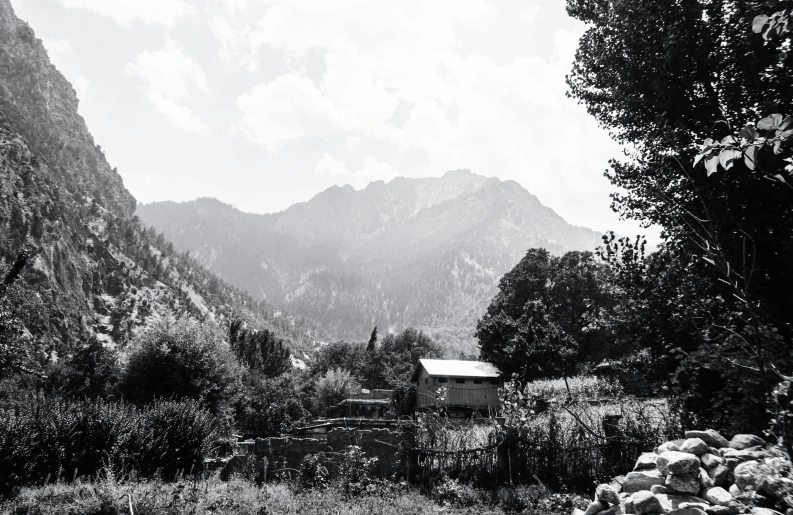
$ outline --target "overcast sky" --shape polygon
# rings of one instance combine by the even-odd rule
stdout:
[[[449,169],[467,168],[478,174],[516,180],[571,223],[635,235],[638,225],[622,222],[609,209],[611,186],[603,176],[609,158],[621,155],[618,147],[575,100],[565,98],[565,82],[583,26],[565,15],[564,0],[399,0],[11,0],[19,17],[30,23],[56,65],[77,90],[81,112],[95,138],[138,201],[178,200],[210,195],[251,213],[280,211],[336,183],[362,187],[372,180],[443,175]]]

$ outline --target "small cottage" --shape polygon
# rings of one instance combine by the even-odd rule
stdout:
[[[417,385],[416,406],[418,410],[434,406],[437,401],[437,393],[440,388],[445,387],[445,397],[443,403],[452,414],[461,415],[476,413],[486,414],[490,409],[499,409],[498,389],[503,385],[501,374],[495,366],[486,362],[455,360],[420,359],[413,376],[413,380]]]
[[[380,389],[368,390],[370,389],[361,389],[361,391],[333,406],[327,408],[327,416],[330,418],[360,418],[381,419],[387,416],[392,390]]]

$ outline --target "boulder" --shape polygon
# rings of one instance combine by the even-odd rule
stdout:
[[[596,492],[596,499],[602,503],[608,505],[608,506],[619,505],[620,503],[619,493],[610,486],[605,484],[602,484],[597,487]]]
[[[648,470],[656,468],[656,463],[658,458],[658,454],[654,453],[642,453],[637,460],[633,469],[634,471],[639,470]]]
[[[734,497],[737,497],[743,493],[741,489],[735,484],[729,486],[728,492]]]
[[[623,500],[623,508],[626,514],[633,515],[637,514],[633,505],[633,497],[632,495]]]
[[[733,449],[742,450],[747,449],[751,447],[758,446],[765,447],[766,443],[763,439],[755,435],[747,434],[739,434],[735,435],[729,443],[729,447]]]
[[[670,511],[681,508],[685,506],[697,506],[703,508],[709,505],[706,500],[696,496],[690,495],[657,494],[656,494],[657,497],[665,511]]]
[[[733,497],[729,492],[720,487],[713,487],[708,489],[705,493],[705,499],[712,504],[716,505],[720,505],[726,507],[728,506]]]
[[[655,494],[667,494],[668,492],[665,486],[661,485],[653,485],[650,489],[651,492]]]
[[[698,480],[701,490],[706,490],[711,488],[715,486],[713,479],[709,477],[708,472],[704,469],[700,467],[698,475]]]
[[[682,445],[680,445],[680,452],[688,453],[693,454],[697,456],[701,456],[709,451],[709,447],[702,439],[698,438],[689,438],[684,441]]]
[[[717,456],[713,454],[709,453],[704,453],[700,458],[705,468],[709,470],[719,465],[722,465],[724,460],[721,456]]]
[[[769,475],[762,480],[757,489],[757,492],[771,499],[777,500],[793,494],[793,479],[782,477],[775,475]]]
[[[783,514],[775,510],[774,510],[767,508],[757,507],[753,507],[751,510],[751,515],[783,515]]]
[[[723,450],[722,455],[725,463],[732,461],[741,462],[753,460],[761,460],[770,456],[770,453],[766,449],[752,448],[743,450],[729,449],[730,448]]]
[[[755,491],[765,479],[770,475],[770,471],[766,465],[756,461],[747,461],[737,465],[734,471],[735,484],[743,491]]]
[[[708,471],[708,476],[712,479],[715,486],[720,486],[724,485],[730,471],[726,467],[722,465],[718,465],[718,466]]]
[[[633,494],[632,501],[633,509],[637,515],[642,515],[663,514],[664,510],[659,500],[651,491],[643,490]]]
[[[666,476],[664,484],[670,492],[680,494],[689,494],[694,495],[698,493],[701,489],[699,481],[698,474],[685,474],[681,475],[675,474],[670,474]]]
[[[686,439],[697,438],[701,439],[709,446],[717,449],[730,446],[728,440],[715,430],[709,429],[704,431],[686,431],[685,434]]]
[[[600,512],[608,508],[597,500],[590,503],[589,507],[587,509],[584,513],[584,515],[595,515]]]
[[[717,505],[712,505],[705,509],[707,515],[731,515],[731,511],[729,507]]]
[[[668,451],[660,454],[657,459],[658,470],[664,475],[673,474],[679,475],[697,473],[700,467],[701,462],[695,455],[676,451]]]
[[[679,451],[679,445],[673,441],[669,441],[671,442],[666,442],[662,444],[657,447],[656,452],[659,455],[664,452],[675,451]]]
[[[694,507],[688,507],[682,508],[668,512],[668,515],[706,515],[704,510],[700,508]]]
[[[644,470],[642,471],[634,471],[627,474],[625,481],[623,484],[623,491],[630,493],[637,492],[643,490],[648,490],[654,485],[660,485],[664,484],[664,479],[659,470]]]
[[[600,512],[600,515],[623,515],[624,513],[623,509],[621,505],[622,504],[616,504],[603,511]]]
[[[584,515],[585,512],[583,510],[576,508],[574,508],[571,514],[572,515]]]

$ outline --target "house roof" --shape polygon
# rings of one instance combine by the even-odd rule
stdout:
[[[498,378],[502,375],[495,366],[487,362],[456,360],[420,359],[415,373],[414,374],[414,379],[422,366],[430,376],[468,377],[481,378]]]
[[[348,398],[343,400],[335,406],[347,405],[349,404],[370,405],[388,405],[391,401],[388,399],[368,399],[352,398]]]

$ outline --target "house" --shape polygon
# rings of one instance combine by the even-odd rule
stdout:
[[[439,388],[445,387],[445,397],[442,402],[453,415],[462,415],[475,413],[485,414],[491,409],[498,409],[500,404],[498,390],[503,384],[501,374],[495,366],[486,362],[455,360],[420,359],[413,376],[413,380],[417,387],[416,396],[416,410],[436,406]]]
[[[327,408],[327,416],[330,418],[365,418],[378,419],[385,418],[387,413],[391,398],[392,390],[380,389],[368,390],[370,389],[361,389],[361,391],[333,406]]]

